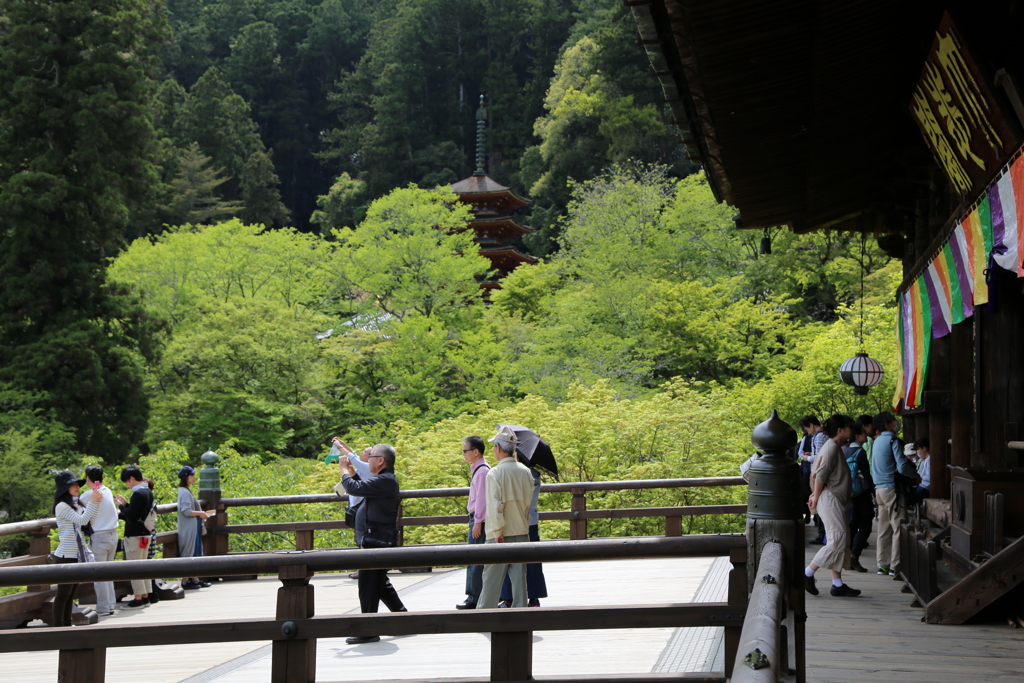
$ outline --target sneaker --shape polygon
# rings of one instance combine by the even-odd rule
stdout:
[[[832,585],[830,592],[831,595],[837,597],[855,597],[861,594],[860,590],[851,588],[844,583],[837,587]]]
[[[498,604],[498,608],[510,608],[513,606],[512,605],[511,601],[501,600]]]
[[[868,570],[861,565],[858,558],[851,558],[851,569],[858,572],[862,573],[866,573]]]
[[[359,572],[358,570],[354,572],[349,574],[348,577],[353,580],[358,580],[359,576]]]
[[[533,598],[528,600],[528,607],[540,607],[540,603],[538,598]]]
[[[123,609],[137,609],[142,608],[148,606],[148,601],[144,600],[134,599],[123,605]]]
[[[819,592],[815,584],[815,579],[812,575],[811,577],[805,576],[805,589],[809,594],[818,596]]]
[[[899,576],[896,569],[892,567],[889,571],[889,576],[894,577],[898,580],[902,580]]]
[[[181,583],[181,587],[185,590],[195,590],[201,587],[199,583],[194,581],[189,581]]]
[[[111,616],[115,613],[112,611],[97,611],[97,615],[101,617],[110,616]]]
[[[877,571],[877,575],[885,576],[890,574],[890,570],[891,571],[889,567],[885,567],[879,566]]]

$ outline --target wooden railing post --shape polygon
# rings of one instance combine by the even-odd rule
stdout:
[[[572,495],[570,511],[574,517],[570,522],[570,540],[585,540],[587,537],[587,520],[584,514],[586,511],[586,493],[584,488],[580,487],[576,487],[571,490]]]
[[[733,568],[728,575],[727,594],[727,603],[731,606],[746,606],[748,599],[746,574],[748,559],[747,548],[736,548],[731,550],[729,558]],[[738,649],[743,623],[727,624],[724,629],[724,658],[725,674],[727,678],[733,676],[733,665]]]
[[[30,541],[28,554],[31,556],[46,556],[50,553],[50,549],[49,531],[45,529],[41,530],[35,530],[30,533]],[[51,585],[35,585],[26,587],[27,592],[36,592],[49,590]]]
[[[665,535],[670,537],[682,535],[682,516],[666,516],[665,521]]]
[[[106,648],[94,648],[96,649],[60,650],[58,664],[58,683],[102,683],[105,679]]]
[[[491,681],[524,681],[532,679],[532,648],[533,634],[531,630],[524,632],[495,632],[491,634]]]
[[[271,677],[272,683],[315,683],[316,639],[302,638],[302,633],[294,631],[289,640],[275,640],[272,644],[272,654]],[[278,591],[276,618],[283,621],[314,617],[314,588],[308,581],[314,574],[304,565],[279,568],[279,578],[283,585]]]
[[[295,533],[295,550],[312,550],[314,547],[314,530],[310,529],[311,530],[297,530]]]
[[[220,529],[228,525],[227,509],[221,502],[220,470],[216,465],[219,461],[219,456],[212,451],[207,451],[201,458],[203,466],[200,470],[200,497],[205,503],[205,509],[214,511],[217,513],[205,522],[207,533],[202,539],[204,556],[222,555],[227,555],[229,546],[229,536],[225,533],[219,533]]]
[[[803,589],[804,528],[800,506],[800,467],[790,453],[797,442],[796,431],[778,417],[773,409],[770,418],[753,429],[751,443],[764,455],[752,462],[747,474],[749,482],[748,493],[747,533],[749,558],[747,567],[748,589],[753,590],[758,575],[762,552],[767,543],[777,543],[781,550],[781,573],[785,575],[785,592],[780,614],[791,627],[786,629],[779,623],[780,631],[786,633],[788,642],[779,646],[793,650],[780,657],[787,663],[795,663],[796,683],[805,683],[805,597]],[[790,672],[777,669],[778,661],[770,664],[782,676]]]

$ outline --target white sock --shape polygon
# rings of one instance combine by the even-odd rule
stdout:
[[[813,577],[815,572],[814,571],[810,566],[809,566],[805,568],[805,576],[808,577]]]
[[[840,579],[833,579],[831,584],[835,587],[839,587],[843,585],[843,581]]]

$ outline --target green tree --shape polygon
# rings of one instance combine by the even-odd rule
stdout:
[[[354,296],[368,295],[380,310],[400,319],[413,314],[451,319],[460,315],[460,308],[481,300],[477,278],[486,274],[490,261],[478,255],[473,232],[467,229],[469,210],[449,189],[423,190],[410,186],[395,190],[370,204],[365,219],[355,231],[335,231],[336,238],[341,242],[345,281],[353,290]]]
[[[162,207],[173,223],[204,224],[218,218],[224,218],[240,212],[244,208],[241,204],[220,200],[215,191],[229,179],[221,176],[223,169],[206,168],[211,158],[202,154],[197,143],[193,143],[178,157],[178,171],[168,186],[169,202]]]
[[[4,5],[5,28],[0,37],[0,221],[0,383],[39,396],[40,405],[74,433],[74,448],[116,459],[126,457],[145,429],[149,404],[142,385],[141,356],[152,355],[156,333],[128,293],[106,285],[102,259],[117,252],[130,216],[152,197],[157,175],[152,162],[155,142],[149,111],[157,49],[166,36],[158,5],[140,0],[45,3],[12,0]]]
[[[268,228],[274,225],[284,225],[290,214],[283,204],[277,187],[279,180],[271,160],[273,149],[266,152],[254,152],[247,161],[241,175],[241,199],[244,207],[240,216],[245,222],[261,224]]]
[[[365,182],[351,178],[348,172],[343,172],[331,187],[328,194],[318,197],[317,202],[318,209],[314,212],[310,220],[314,224],[318,225],[322,234],[329,234],[332,229],[354,225],[361,221],[366,215],[365,197],[366,187]]]

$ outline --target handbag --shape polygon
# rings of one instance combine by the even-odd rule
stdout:
[[[383,526],[375,524],[367,527],[366,531],[362,538],[362,548],[385,548],[397,546],[398,536],[397,529],[393,526]]]
[[[95,561],[95,557],[89,546],[84,541],[79,527],[75,528],[78,551],[78,562],[83,563],[90,563]]]
[[[345,510],[344,519],[345,524],[351,529],[355,529],[358,504],[355,506],[347,505]]]

